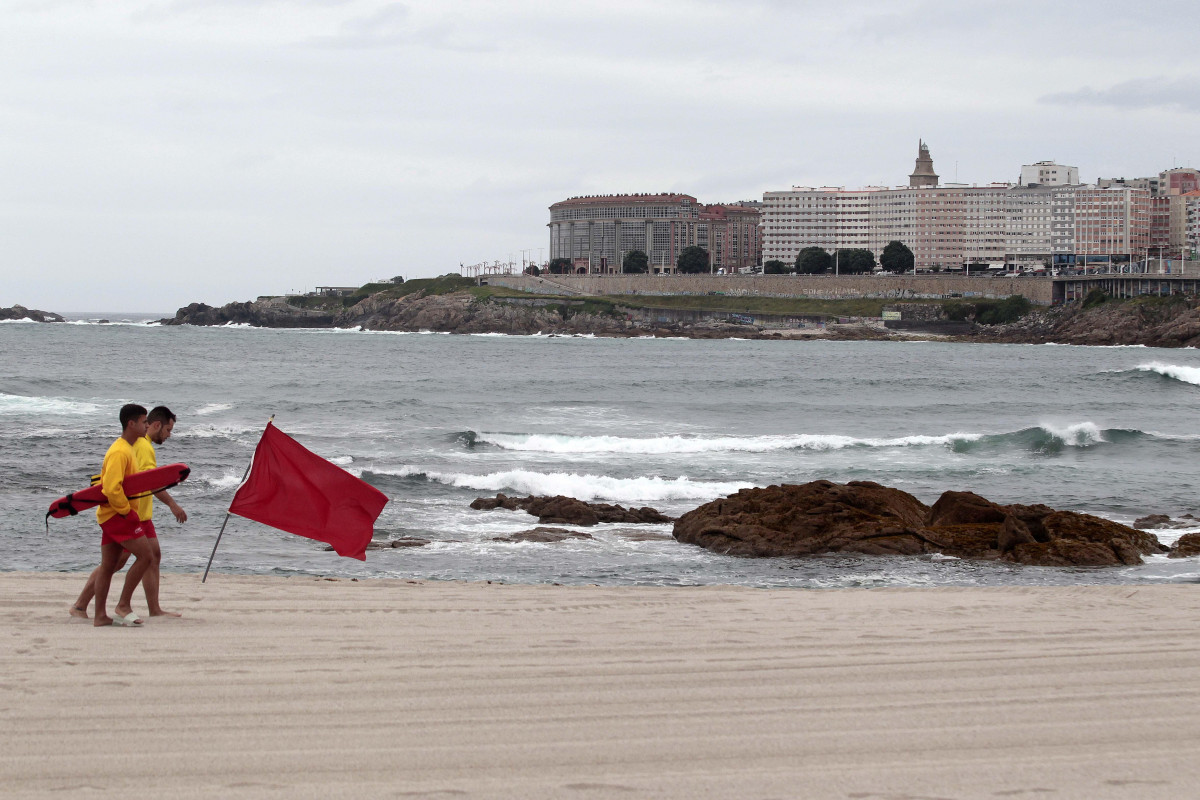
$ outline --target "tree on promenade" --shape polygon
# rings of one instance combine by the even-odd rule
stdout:
[[[821,274],[832,270],[833,263],[832,256],[821,247],[812,246],[804,248],[798,253],[795,263],[795,271],[800,274]]]
[[[858,248],[837,250],[835,257],[836,271],[840,274],[859,274],[873,272],[875,265],[874,255],[870,250]]]
[[[792,272],[792,268],[788,266],[785,262],[773,259],[764,262],[764,274],[787,274]]]
[[[547,270],[552,274],[566,274],[571,272],[571,262],[569,259],[560,257],[551,260],[548,265]]]
[[[640,250],[633,250],[625,254],[622,266],[624,273],[638,274],[647,272],[649,267],[649,263],[647,254]]]
[[[915,269],[915,258],[911,249],[898,240],[892,240],[886,246],[880,256],[880,264],[884,270],[896,274],[902,274]]]
[[[527,274],[536,277],[540,275],[540,269],[535,265],[530,265],[523,271]]]
[[[680,253],[677,260],[678,271],[682,273],[695,274],[709,272],[709,253],[703,248],[693,245],[684,248]]]

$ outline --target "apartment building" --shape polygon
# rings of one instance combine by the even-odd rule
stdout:
[[[1077,167],[1061,165],[1051,161],[1041,161],[1031,165],[1022,165],[1019,184],[1023,186],[1067,186],[1080,184],[1079,171]]]
[[[1183,251],[1185,256],[1191,258],[1200,257],[1200,191],[1195,191],[1182,195],[1185,212],[1185,234]]]
[[[1107,187],[1078,185],[1078,168],[1045,161],[1023,166],[1021,184],[996,183],[984,185],[938,184],[927,145],[920,143],[916,165],[908,187],[868,187],[851,191],[841,187],[801,187],[764,193],[762,213],[763,259],[791,262],[803,247],[870,249],[878,256],[891,240],[901,241],[912,250],[918,270],[960,269],[966,263],[982,262],[1035,269],[1048,264],[1076,265],[1078,255],[1086,263],[1144,258],[1153,249],[1169,246],[1169,202],[1154,200],[1151,189],[1111,180]]]
[[[732,204],[701,204],[693,195],[660,193],[581,196],[558,202],[550,206],[550,259],[567,258],[577,273],[620,274],[625,255],[637,249],[647,254],[651,272],[674,272],[679,252],[689,246],[699,246],[709,252],[711,270],[733,272],[760,264],[762,251],[759,230],[759,210],[755,201]]]

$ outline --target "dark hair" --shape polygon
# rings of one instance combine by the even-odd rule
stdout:
[[[138,404],[130,403],[121,407],[119,414],[119,419],[123,430],[128,426],[129,422],[147,414],[147,410],[142,406]]]
[[[155,406],[149,413],[148,418],[148,423],[152,424],[158,422],[165,425],[167,422],[176,420],[176,415],[165,406]]]

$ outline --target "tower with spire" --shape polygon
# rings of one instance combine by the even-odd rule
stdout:
[[[937,187],[940,177],[934,172],[932,160],[927,145],[919,139],[919,148],[914,171],[910,176],[910,187]]]

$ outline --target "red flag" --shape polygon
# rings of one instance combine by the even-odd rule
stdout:
[[[365,560],[365,550],[373,534],[373,524],[388,501],[386,495],[370,485],[310,451],[269,423],[257,446],[248,478],[237,491],[229,509],[231,513],[301,536],[330,544],[339,555]]]

